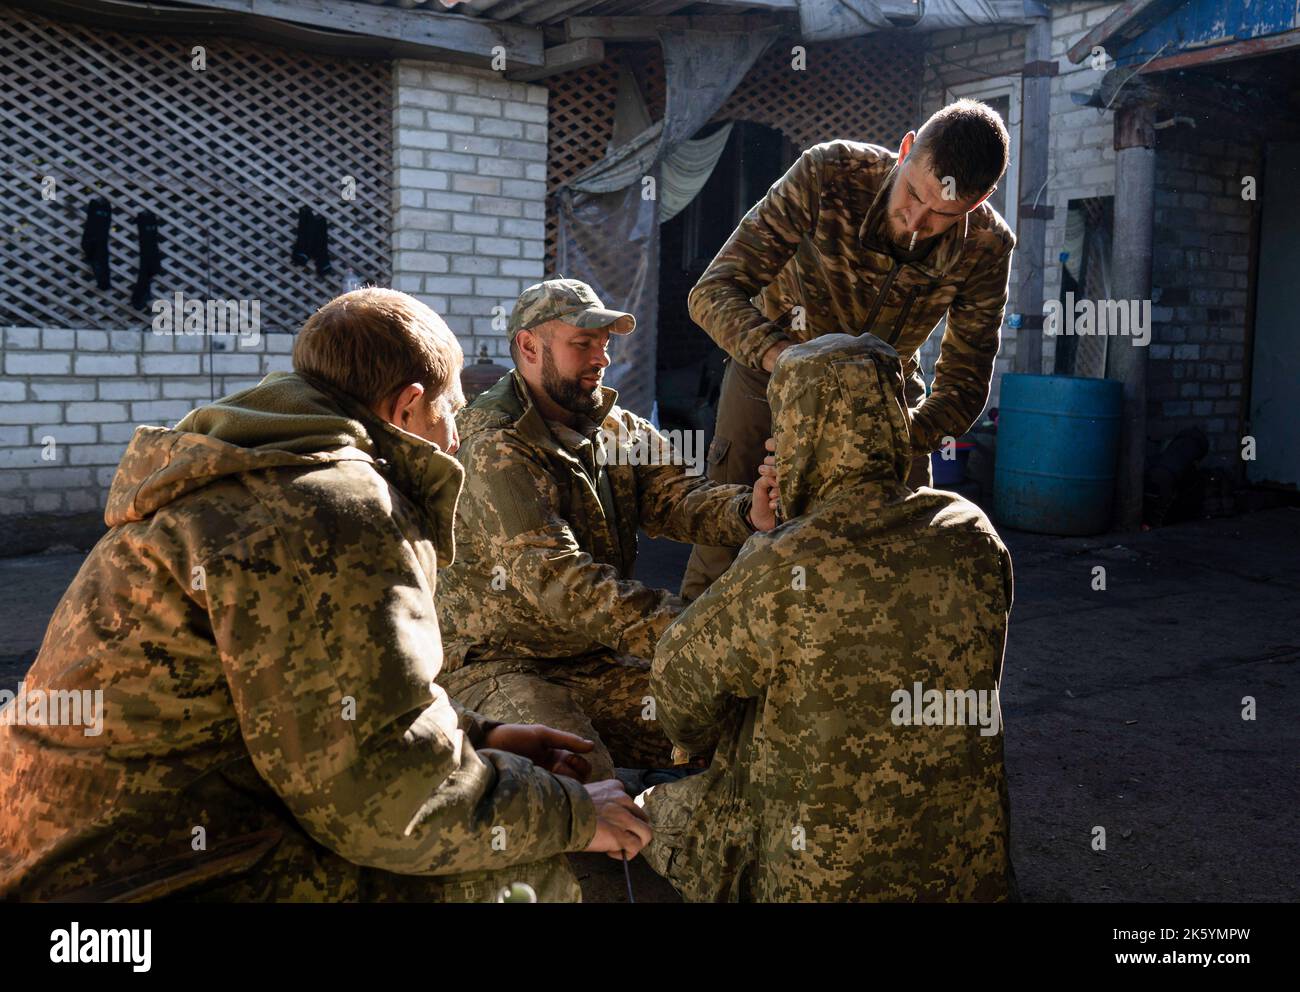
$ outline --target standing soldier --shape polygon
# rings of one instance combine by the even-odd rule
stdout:
[[[971,427],[987,400],[1008,286],[1014,235],[987,201],[1008,163],[1008,134],[996,111],[975,100],[959,100],[935,113],[919,131],[905,134],[896,155],[882,146],[840,140],[812,146],[744,217],[689,296],[690,315],[729,355],[708,462],[709,479],[720,482],[744,482],[764,458],[764,441],[772,433],[765,385],[779,353],[790,345],[829,333],[874,333],[907,358],[907,406],[912,409],[912,486],[929,484],[929,453]],[[687,600],[696,597],[733,561],[734,549],[696,545],[681,590]],[[947,321],[931,394],[927,400],[915,353],[946,313]]]
[[[554,279],[527,288],[517,300],[508,326],[515,369],[474,401],[457,418],[466,484],[457,509],[457,562],[440,577],[438,606],[446,643],[448,691],[463,705],[491,718],[515,722],[540,721],[597,742],[589,758],[595,778],[613,776],[615,767],[648,768],[668,766],[672,747],[657,723],[648,688],[649,659],[662,632],[684,607],[679,597],[633,580],[638,526],[651,535],[738,548],[753,532],[775,526],[770,465],[753,485],[713,485],[682,462],[679,452],[645,420],[614,405],[617,393],[601,385],[610,335],[631,333],[634,316],[605,308],[589,286],[576,280]]]

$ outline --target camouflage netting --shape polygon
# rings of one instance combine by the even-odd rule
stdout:
[[[557,273],[589,283],[607,306],[636,314],[639,329],[633,334],[610,341],[612,361],[606,380],[620,391],[620,407],[649,415],[655,398],[659,232],[658,190],[664,161],[714,115],[776,35],[776,31],[735,33],[665,30],[660,32],[667,84],[665,117],[567,183],[558,194]]]

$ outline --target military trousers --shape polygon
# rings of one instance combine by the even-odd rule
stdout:
[[[729,357],[722,381],[714,435],[707,454],[706,477],[717,483],[753,485],[758,476],[758,469],[767,453],[764,442],[772,435],[771,412],[766,393],[770,373],[752,369]],[[680,593],[688,601],[698,598],[733,562],[740,549],[695,545],[688,561]],[[905,396],[909,409],[916,409],[925,393],[925,386],[917,364],[909,358],[903,366],[907,375]],[[914,457],[907,482],[914,489],[932,482],[930,455],[926,453]]]
[[[655,718],[655,706],[649,690],[650,664],[643,659],[604,653],[575,659],[537,660],[475,660],[439,678],[439,682],[458,703],[492,720],[509,723],[536,723],[577,734],[595,741],[595,749],[584,756],[592,766],[591,782],[615,777],[615,768],[663,768],[671,766],[672,744]]]

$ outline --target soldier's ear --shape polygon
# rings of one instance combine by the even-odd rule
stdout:
[[[898,154],[898,159],[900,163],[905,160],[911,149],[916,136],[916,131],[909,131],[903,138],[900,144]]]
[[[418,422],[418,415],[424,399],[425,390],[423,385],[417,382],[409,384],[398,391],[390,402],[387,409],[378,410],[381,417],[390,423],[405,430],[411,430],[413,424]]]

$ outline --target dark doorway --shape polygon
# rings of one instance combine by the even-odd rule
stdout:
[[[762,124],[736,122],[716,167],[701,191],[690,204],[661,228],[657,392],[660,423],[664,429],[703,429],[706,443],[711,439],[715,408],[725,355],[688,316],[687,295],[743,216],[794,161],[799,151],[779,132]]]
[[[1113,196],[1069,200],[1065,238],[1060,257],[1062,275],[1059,299],[1064,309],[1070,309],[1076,301],[1087,299],[1097,301],[1110,299],[1112,279],[1110,269],[1113,217]],[[1054,374],[1099,378],[1105,377],[1107,336],[1102,335],[1078,337],[1062,335],[1055,340]]]

